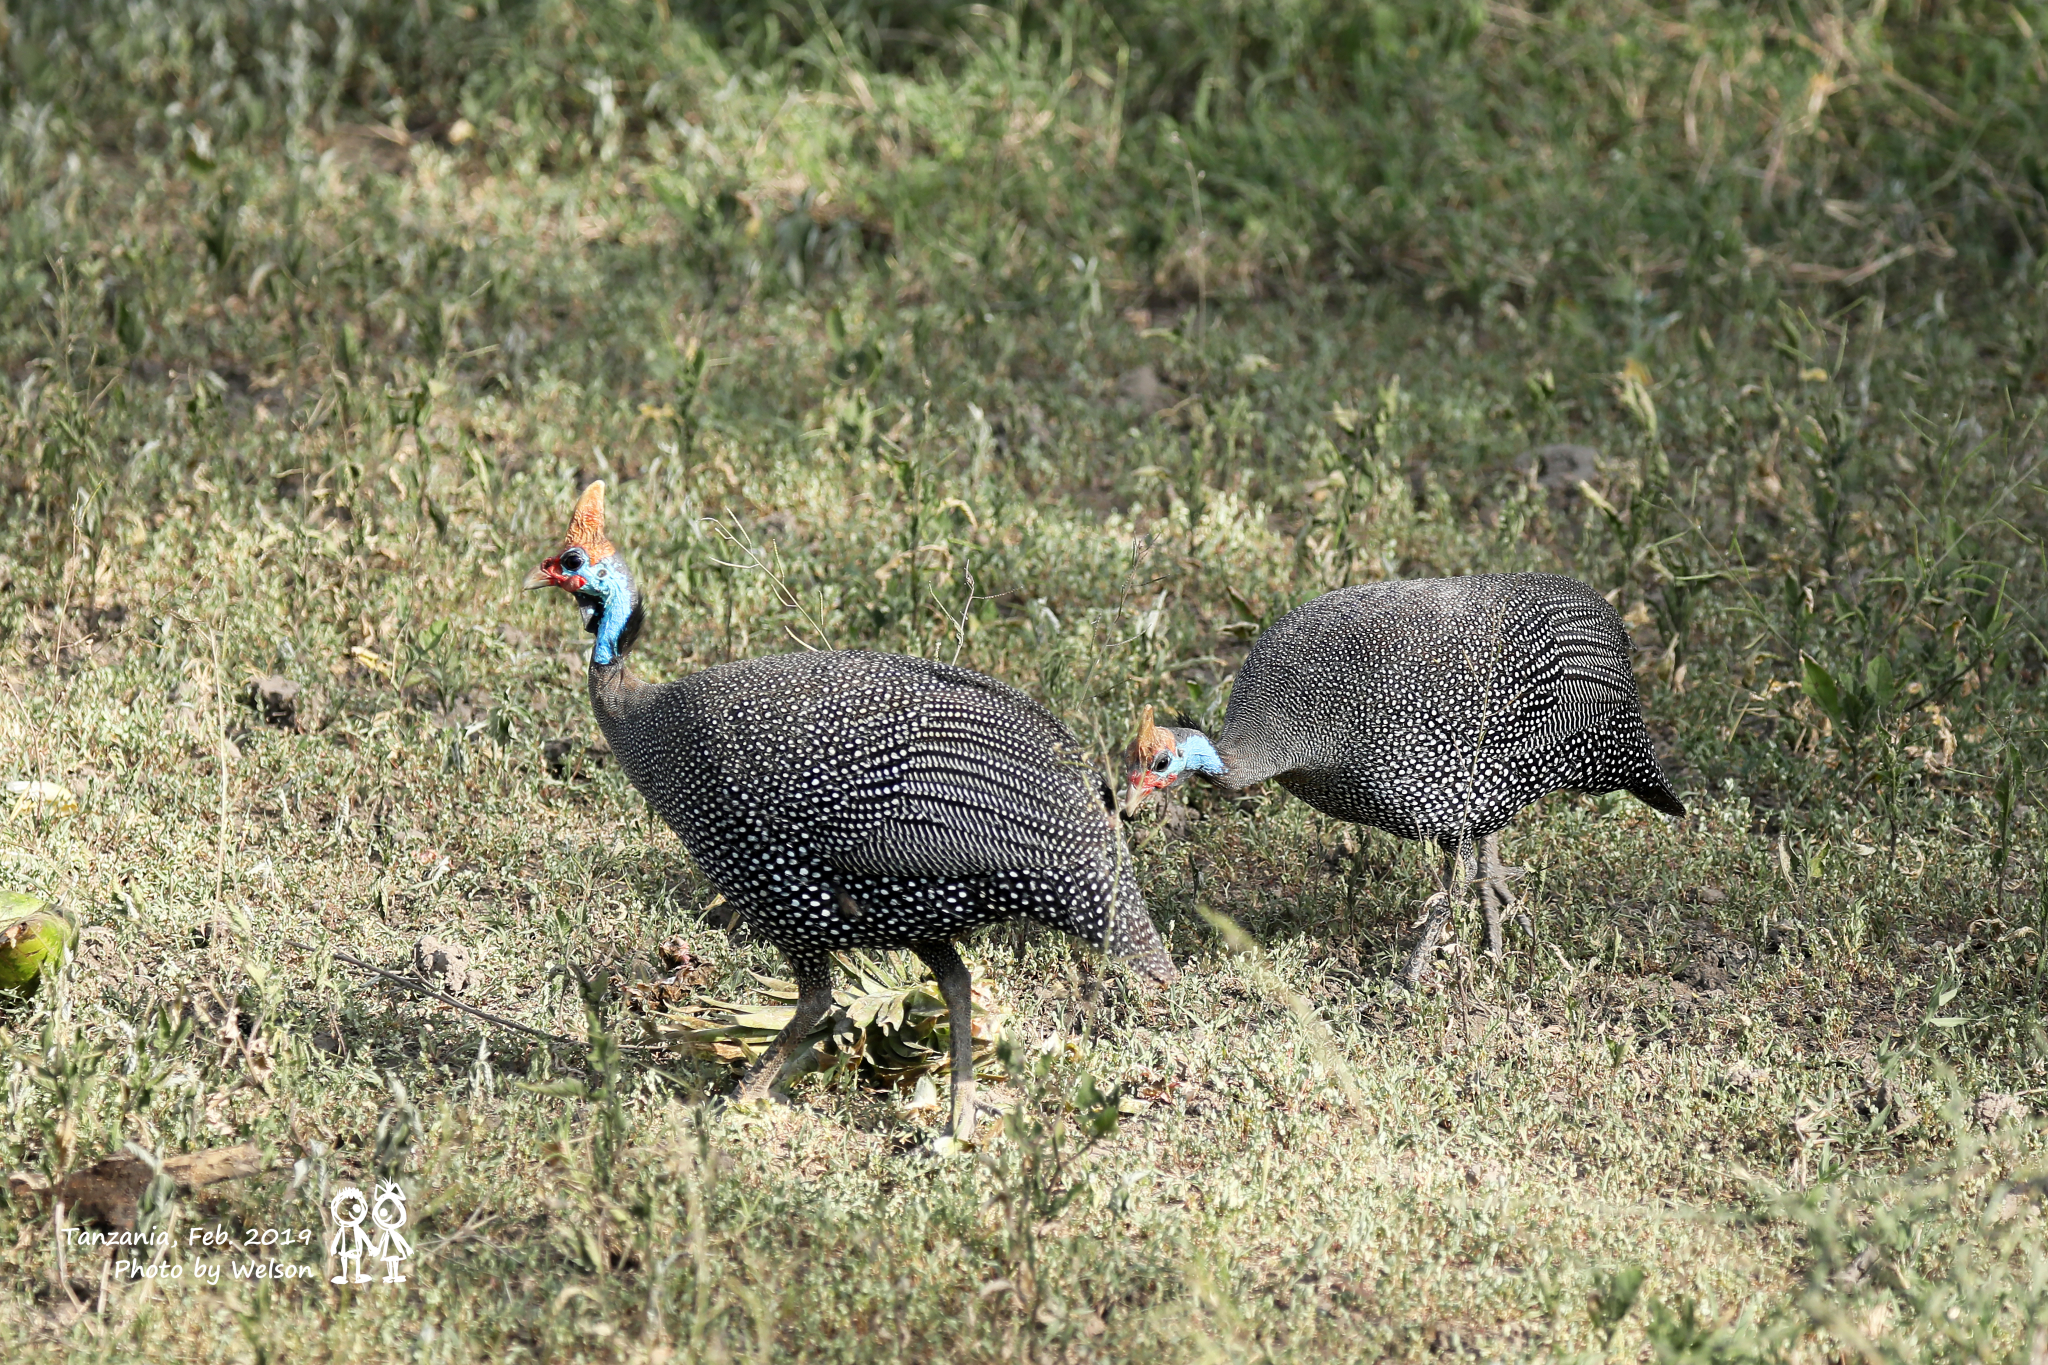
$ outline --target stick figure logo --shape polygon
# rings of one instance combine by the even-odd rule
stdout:
[[[411,1257],[412,1249],[400,1231],[408,1220],[404,1194],[394,1182],[384,1182],[379,1186],[371,1217],[380,1232],[372,1254],[385,1262],[387,1272],[382,1282],[389,1284],[404,1283],[405,1277],[397,1273],[400,1262]]]
[[[365,1259],[384,1261],[387,1272],[380,1282],[388,1284],[404,1284],[406,1277],[398,1273],[398,1266],[414,1254],[402,1231],[408,1216],[403,1191],[392,1181],[378,1184],[374,1204],[355,1186],[344,1187],[334,1197],[329,1208],[338,1227],[329,1244],[329,1254],[338,1260],[340,1273],[331,1277],[331,1284],[371,1284],[372,1276],[364,1272]],[[377,1231],[374,1241],[363,1225],[367,1217]]]
[[[330,1209],[338,1228],[329,1245],[329,1254],[340,1261],[340,1273],[330,1278],[332,1284],[368,1283],[372,1277],[363,1273],[362,1264],[364,1253],[371,1247],[362,1225],[370,1210],[369,1204],[359,1189],[350,1186],[338,1191],[331,1202]],[[351,1262],[355,1271],[351,1277]]]

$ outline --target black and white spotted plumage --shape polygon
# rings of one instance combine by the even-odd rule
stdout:
[[[1328,816],[1438,843],[1445,851],[1444,883],[1400,978],[1414,986],[1457,897],[1456,865],[1467,862],[1486,914],[1489,953],[1501,957],[1503,919],[1516,906],[1506,882],[1520,872],[1499,863],[1498,833],[1530,802],[1560,788],[1601,793],[1624,788],[1667,815],[1685,812],[1655,761],[1640,707],[1626,631],[1612,607],[1589,587],[1562,577],[1528,573],[1379,583],[1342,589],[1305,603],[1259,636],[1234,682],[1221,736],[1152,725],[1149,710],[1133,748],[1132,801],[1197,771],[1226,788],[1241,789],[1270,778]]]
[[[1269,776],[1317,809],[1333,817],[1451,846],[1481,839],[1505,827],[1521,808],[1555,790],[1602,793],[1625,788],[1661,812],[1680,816],[1685,809],[1658,768],[1642,716],[1626,630],[1611,605],[1584,584],[1558,576],[1523,573],[1434,580],[1390,581],[1340,589],[1301,606],[1259,636],[1238,674],[1216,748],[1224,761],[1226,786]]]
[[[1025,694],[971,670],[908,657],[858,651],[797,653],[735,662],[660,686],[624,685],[621,669],[592,667],[589,684],[602,730],[630,780],[678,835],[709,879],[795,965],[847,947],[899,948],[956,937],[982,924],[1018,917],[1036,919],[1127,958],[1156,979],[1175,973],[1147,914],[1105,783],[1060,721]]]

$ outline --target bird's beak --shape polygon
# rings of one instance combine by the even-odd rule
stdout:
[[[1141,768],[1130,775],[1121,809],[1124,818],[1134,817],[1142,808],[1150,795],[1168,785],[1170,780]]]
[[[553,586],[557,587],[564,586],[564,581],[556,567],[557,559],[549,559],[533,570],[524,580],[523,589],[527,591]]]

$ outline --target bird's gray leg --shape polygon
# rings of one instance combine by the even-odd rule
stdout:
[[[1484,911],[1488,954],[1496,963],[1504,958],[1504,941],[1502,920],[1507,888],[1498,881],[1498,832],[1486,835],[1479,845],[1477,867],[1480,895]]]
[[[950,941],[936,940],[912,944],[913,950],[934,974],[947,1006],[952,1056],[951,1134],[962,1143],[972,1141],[975,1125],[975,1082],[973,1069],[971,1024],[972,1020],[971,974]]]
[[[1358,897],[1363,884],[1368,853],[1368,831],[1362,827],[1357,827],[1357,842],[1346,883],[1346,917],[1355,913]]]
[[[821,953],[797,954],[784,950],[799,989],[799,996],[792,1019],[778,1035],[762,1057],[743,1079],[736,1094],[736,1100],[748,1101],[767,1097],[790,1059],[803,1046],[806,1037],[833,1006],[832,977],[829,957]]]
[[[1456,849],[1446,847],[1443,852],[1442,889],[1430,898],[1420,937],[1398,978],[1405,987],[1413,989],[1418,985],[1421,973],[1455,907],[1458,854]]]
[[[1498,962],[1504,958],[1503,922],[1506,915],[1519,908],[1519,902],[1509,889],[1508,881],[1522,874],[1524,869],[1504,866],[1501,862],[1499,851],[1499,832],[1485,836],[1479,847],[1477,873],[1485,914],[1489,956]]]

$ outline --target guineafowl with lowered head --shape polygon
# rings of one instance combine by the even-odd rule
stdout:
[[[1552,575],[1520,573],[1433,580],[1390,581],[1340,589],[1301,605],[1258,637],[1234,681],[1220,737],[1155,724],[1148,707],[1132,749],[1126,810],[1193,773],[1235,791],[1270,778],[1326,815],[1442,846],[1445,878],[1401,977],[1415,984],[1453,908],[1461,860],[1470,866],[1485,911],[1490,954],[1502,954],[1502,917],[1515,906],[1499,856],[1498,833],[1527,804],[1555,790],[1628,791],[1667,816],[1683,816],[1683,805],[1658,767],[1644,722],[1626,630],[1611,604],[1583,583]]]
[[[846,947],[910,948],[932,969],[948,1008],[952,1051],[952,1133],[969,1140],[974,1127],[970,976],[952,941],[978,925],[1022,916],[1038,920],[1128,959],[1158,981],[1176,976],[1135,881],[1109,786],[1065,726],[1031,697],[977,672],[921,659],[862,651],[815,651],[737,661],[656,686],[632,677],[624,664],[645,619],[633,578],[606,534],[602,483],[592,483],[577,502],[563,547],[528,576],[527,588],[555,587],[572,595],[594,640],[587,681],[599,725],[628,778],[680,838],[709,880],[787,958],[800,990],[795,1016],[740,1085],[740,1098],[761,1098],[832,1004],[830,951]]]

